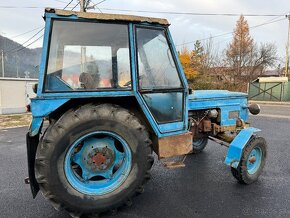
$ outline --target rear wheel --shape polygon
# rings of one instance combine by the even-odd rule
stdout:
[[[193,144],[193,148],[192,153],[195,154],[202,152],[208,143],[208,138],[206,137],[201,138],[193,139],[192,146]]]
[[[265,139],[261,137],[253,137],[248,143],[245,148],[242,155],[242,158],[238,167],[237,168],[231,168],[231,171],[233,175],[240,183],[245,184],[250,184],[256,181],[262,172],[262,171],[264,167],[267,155],[267,147]]]
[[[66,209],[72,216],[77,217],[84,215],[91,216],[110,210],[114,210],[120,206],[127,204],[131,204],[131,198],[137,193],[143,191],[143,184],[150,178],[149,171],[153,163],[151,144],[148,134],[145,128],[136,117],[126,110],[117,106],[107,104],[99,105],[94,105],[90,104],[81,107],[76,110],[71,110],[66,113],[57,121],[50,126],[43,137],[37,151],[35,168],[37,180],[44,196],[52,202],[56,209]]]

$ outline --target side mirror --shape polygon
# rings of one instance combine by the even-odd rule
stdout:
[[[35,94],[37,94],[38,83],[32,85],[32,89]]]

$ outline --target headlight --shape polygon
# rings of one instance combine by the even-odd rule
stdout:
[[[251,103],[248,107],[249,110],[251,114],[256,115],[260,113],[260,106],[258,104],[254,103],[252,105]]]

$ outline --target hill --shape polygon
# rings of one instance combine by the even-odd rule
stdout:
[[[20,44],[6,37],[0,35],[0,76],[2,76],[2,67],[1,52],[3,49],[4,53],[5,78],[6,77],[25,77],[25,73],[26,71],[30,73],[29,77],[33,78],[37,78],[38,76],[38,66],[40,62],[41,54],[41,48],[30,49],[24,47]]]

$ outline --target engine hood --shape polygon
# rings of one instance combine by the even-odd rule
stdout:
[[[235,98],[239,98],[244,97],[244,98],[248,96],[246,93],[238,92],[233,92],[225,90],[197,90],[192,92],[194,93],[190,95],[189,96],[189,100],[209,99],[216,99]]]

